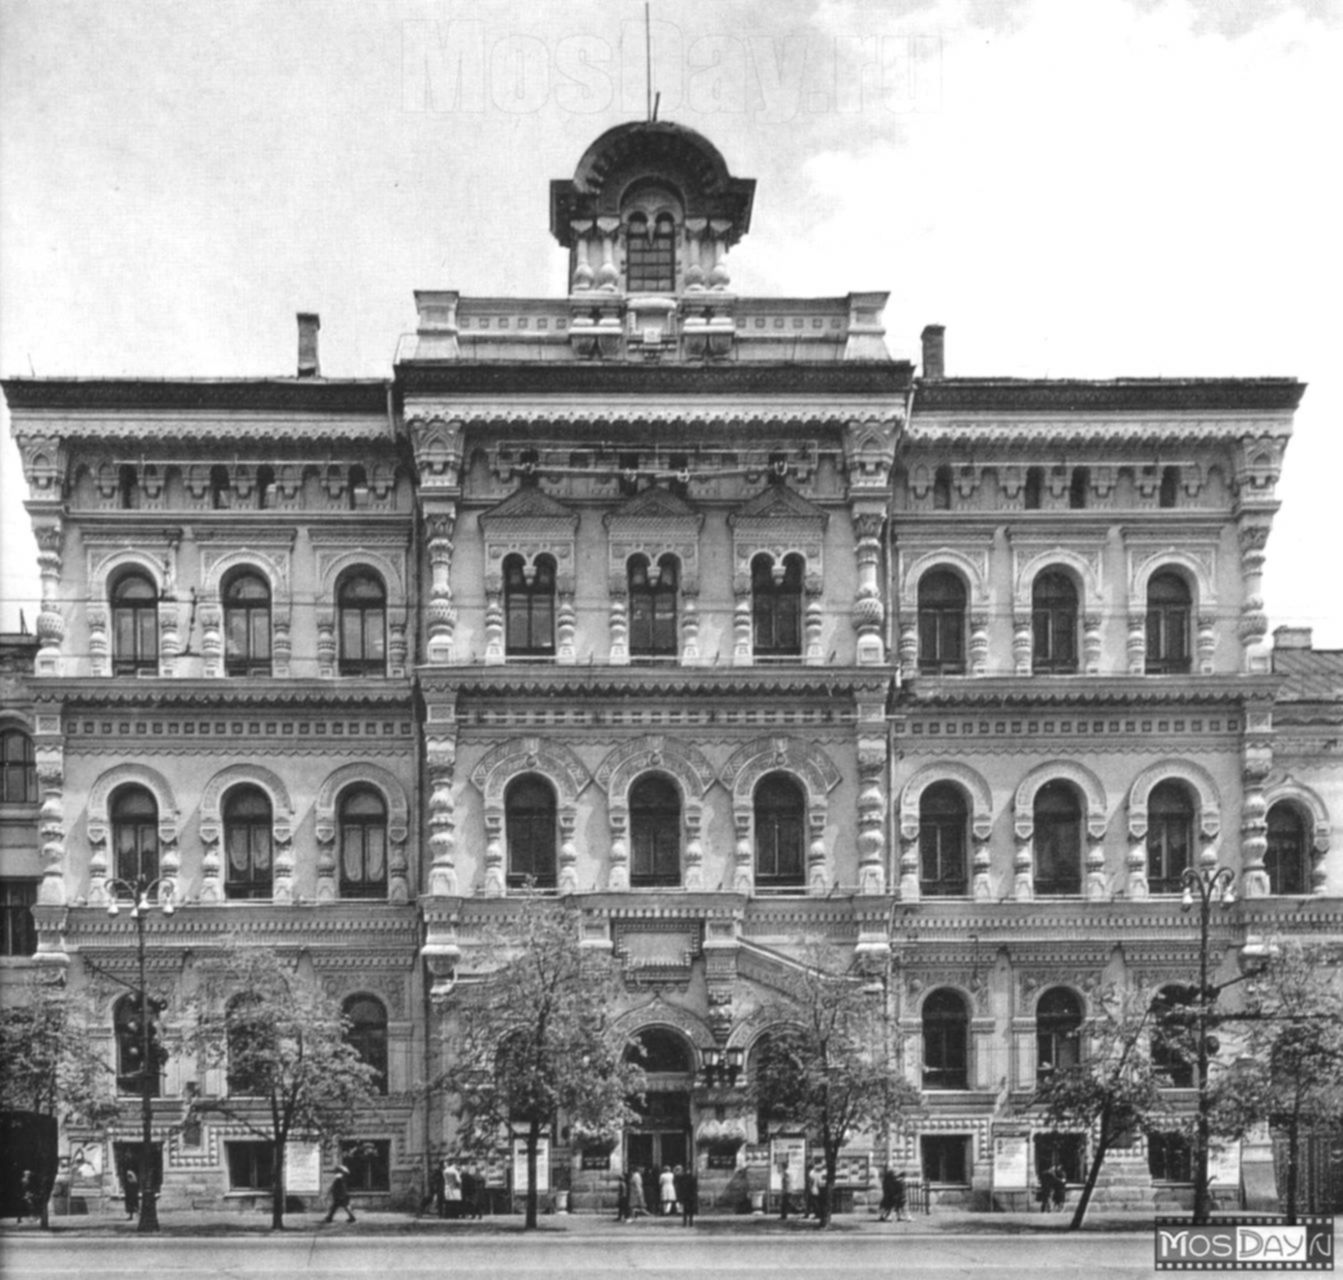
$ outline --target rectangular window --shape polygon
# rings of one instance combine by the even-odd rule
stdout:
[[[253,1141],[226,1142],[226,1150],[230,1191],[248,1190],[259,1191],[272,1189],[274,1180],[273,1146],[269,1142]]]
[[[1043,1172],[1058,1169],[1066,1183],[1082,1183],[1085,1178],[1085,1143],[1083,1134],[1050,1132],[1033,1135],[1036,1178]]]
[[[371,1140],[341,1141],[341,1161],[351,1171],[347,1183],[351,1192],[385,1192],[390,1190],[390,1140]]]
[[[968,1185],[970,1139],[969,1135],[921,1135],[921,1146],[923,1179],[931,1183]]]
[[[36,905],[38,884],[37,880],[0,879],[0,903],[3,907],[2,939],[0,943],[0,956],[23,957],[35,954],[37,945],[36,930],[31,908]]]
[[[1193,1178],[1193,1153],[1187,1137],[1179,1131],[1153,1132],[1147,1135],[1149,1173],[1155,1181],[1181,1182],[1191,1182]]]

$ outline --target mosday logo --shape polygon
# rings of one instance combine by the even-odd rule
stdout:
[[[1305,1216],[1292,1226],[1276,1218],[1229,1216],[1212,1223],[1196,1225],[1183,1218],[1157,1218],[1155,1225],[1155,1260],[1156,1270],[1333,1271],[1333,1219],[1325,1216]]]

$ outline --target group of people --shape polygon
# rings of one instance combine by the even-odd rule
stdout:
[[[893,1212],[897,1221],[910,1221],[907,1209],[907,1186],[905,1172],[894,1170],[888,1166],[883,1172],[881,1181],[882,1193],[879,1216],[881,1221],[889,1221]]]
[[[1041,1170],[1039,1174],[1039,1185],[1036,1195],[1042,1212],[1061,1211],[1065,1203],[1067,1191],[1067,1182],[1063,1171],[1057,1164],[1049,1168]]]
[[[432,1202],[437,1218],[483,1218],[482,1195],[484,1180],[473,1170],[460,1168],[449,1159],[433,1162],[430,1170],[428,1192],[421,1206],[422,1210]]]
[[[804,1218],[822,1218],[822,1198],[825,1182],[822,1164],[818,1161],[812,1165],[806,1175],[804,1212],[800,1215]],[[795,1179],[791,1166],[786,1162],[780,1164],[780,1218],[786,1220],[794,1207]]]
[[[645,1171],[632,1167],[621,1177],[617,1192],[617,1220],[623,1222],[650,1214],[645,1191],[645,1175],[648,1180],[649,1192],[656,1186],[657,1210],[664,1217],[680,1212],[683,1226],[693,1226],[698,1210],[698,1178],[693,1169],[678,1165]]]

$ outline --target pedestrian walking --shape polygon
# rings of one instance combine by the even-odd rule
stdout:
[[[815,1162],[808,1173],[806,1192],[806,1212],[803,1216],[813,1216],[820,1220],[822,1216],[822,1202],[823,1176],[821,1163]]]
[[[1061,1212],[1065,1204],[1067,1192],[1067,1186],[1066,1177],[1061,1167],[1056,1164],[1051,1171],[1051,1205],[1053,1210]]]
[[[462,1179],[460,1169],[450,1161],[445,1161],[443,1171],[445,1216],[454,1220],[462,1216],[463,1202]]]
[[[421,1211],[428,1205],[432,1203],[435,1216],[442,1218],[444,1214],[444,1182],[442,1165],[436,1158],[430,1165],[428,1181],[428,1193],[422,1202]]]
[[[331,1223],[338,1208],[345,1212],[347,1222],[352,1223],[357,1221],[350,1208],[350,1194],[348,1186],[349,1169],[339,1164],[330,1187],[330,1207],[324,1223]]]
[[[681,1206],[682,1220],[683,1227],[693,1227],[698,1210],[698,1181],[693,1165],[677,1174],[677,1198]]]
[[[126,1165],[122,1172],[122,1181],[125,1211],[128,1220],[133,1219],[139,1210],[140,1194],[140,1186],[138,1177],[134,1169],[130,1165]]]
[[[630,1217],[634,1219],[647,1213],[641,1174],[639,1168],[632,1168],[628,1176]]]
[[[907,1209],[907,1181],[905,1171],[897,1171],[894,1176],[892,1204],[897,1221],[910,1221]]]
[[[617,1186],[617,1222],[627,1222],[630,1217],[630,1202],[629,1181],[627,1177],[623,1176],[618,1179]]]
[[[888,1166],[883,1172],[881,1180],[881,1187],[882,1193],[879,1210],[879,1217],[882,1222],[888,1221],[895,1206],[896,1188],[896,1175],[893,1169]]]
[[[781,1172],[781,1207],[780,1216],[781,1220],[787,1220],[789,1213],[789,1202],[793,1189],[793,1175],[789,1163],[783,1162]]]
[[[676,1201],[675,1174],[672,1168],[664,1166],[658,1178],[660,1211],[663,1216],[669,1216],[674,1212]]]

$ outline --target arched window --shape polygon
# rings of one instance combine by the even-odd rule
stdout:
[[[1311,877],[1309,829],[1299,809],[1290,803],[1279,802],[1270,809],[1267,816],[1267,847],[1264,863],[1269,879],[1271,893],[1279,895],[1298,895],[1311,893]]]
[[[1151,1006],[1155,1019],[1151,1042],[1151,1057],[1154,1070],[1171,1088],[1194,1088],[1197,1053],[1196,1005],[1198,998],[1197,987],[1181,984],[1171,984],[1160,989],[1154,997]]]
[[[231,482],[228,468],[222,465],[215,465],[210,468],[209,481],[210,505],[212,509],[228,509],[231,505]]]
[[[269,899],[273,890],[271,882],[273,821],[271,804],[267,795],[257,786],[245,785],[232,788],[225,797],[222,809],[226,863],[225,894],[228,899]]]
[[[354,786],[342,793],[339,804],[340,894],[342,898],[381,899],[387,896],[387,812],[383,796],[371,786]]]
[[[932,493],[934,510],[950,510],[952,505],[952,471],[950,466],[944,465],[935,468]]]
[[[1172,894],[1181,892],[1181,874],[1191,865],[1194,825],[1194,805],[1187,787],[1178,782],[1164,781],[1153,788],[1148,799],[1148,824],[1147,851],[1149,888],[1154,893]]]
[[[149,577],[143,573],[132,571],[121,575],[114,583],[111,596],[113,636],[113,669],[116,674],[158,673],[158,630],[157,589]]]
[[[226,1006],[225,1027],[227,1050],[226,1080],[228,1092],[234,1095],[262,1095],[268,1092],[276,1044],[274,1022],[266,1017],[262,1001],[255,995],[244,992],[231,998]]]
[[[1174,508],[1177,504],[1181,478],[1180,468],[1176,466],[1167,466],[1162,469],[1159,492],[1159,507],[1164,508]]]
[[[273,506],[273,490],[275,482],[275,472],[273,466],[263,465],[257,469],[257,505],[259,509],[265,509]]]
[[[1081,1042],[1082,1008],[1080,1000],[1074,992],[1062,987],[1054,987],[1043,993],[1037,1004],[1037,1076],[1044,1080],[1051,1071],[1076,1067],[1081,1060]]]
[[[801,656],[802,648],[803,561],[801,555],[791,554],[785,557],[782,565],[778,565],[770,556],[761,554],[752,560],[753,650],[756,657],[781,658]]]
[[[678,562],[674,556],[663,555],[656,566],[650,566],[647,556],[632,557],[626,569],[629,600],[629,649],[632,657],[662,659],[676,657],[678,650],[677,624]]]
[[[366,506],[368,502],[369,492],[367,473],[365,468],[361,465],[356,464],[349,468],[347,480],[348,500],[350,509],[357,509]]]
[[[797,887],[804,885],[805,819],[805,799],[799,783],[786,775],[774,774],[763,778],[756,787],[754,801],[755,845],[755,880],[758,887],[771,888]]]
[[[919,798],[920,893],[926,896],[963,896],[968,887],[966,848],[966,838],[968,818],[966,802],[960,788],[951,783],[939,782],[927,787]]]
[[[0,731],[0,804],[32,804],[37,802],[38,796],[34,746],[31,737],[24,731],[12,728]]]
[[[355,1049],[362,1061],[374,1068],[377,1073],[374,1083],[375,1091],[384,1096],[388,1091],[388,1038],[386,1009],[380,1001],[368,995],[357,995],[344,1000],[342,1011],[348,1024],[345,1039]]]
[[[1189,673],[1191,667],[1190,646],[1191,595],[1185,580],[1176,572],[1162,571],[1153,575],[1148,582],[1146,624],[1147,637],[1146,670],[1149,674]]]
[[[921,576],[918,587],[918,611],[919,671],[932,674],[962,674],[965,669],[965,631],[966,591],[961,579],[950,570],[935,570]]]
[[[1076,589],[1066,573],[1056,570],[1050,570],[1036,576],[1032,589],[1033,670],[1040,672],[1072,673],[1078,670],[1078,606]]]
[[[680,796],[674,784],[664,777],[648,776],[637,780],[630,791],[631,883],[633,887],[677,886],[680,882],[681,813]]]
[[[676,225],[670,214],[662,213],[650,222],[643,213],[634,213],[629,219],[626,230],[626,292],[674,292],[676,285],[675,258]]]
[[[222,593],[225,637],[225,671],[230,676],[267,676],[271,674],[271,603],[269,585],[258,573],[243,571],[231,576],[226,582]]]
[[[1044,469],[1039,466],[1032,466],[1027,469],[1025,480],[1024,495],[1024,503],[1025,509],[1036,510],[1041,508],[1044,483]]]
[[[113,1017],[117,1064],[117,1089],[119,1093],[143,1096],[145,1060],[145,1047],[139,995],[127,994],[118,999],[113,1009]],[[157,1023],[160,1006],[151,999],[148,1003],[149,1025],[149,1094],[156,1098],[160,1093],[162,1064]]]
[[[115,869],[114,876],[134,885],[138,879],[154,880],[159,873],[158,809],[153,796],[145,787],[130,785],[119,788],[111,797],[110,812]]]
[[[504,562],[504,597],[506,632],[506,651],[509,656],[551,658],[555,655],[555,561],[548,555],[537,556],[530,572],[521,556],[511,555]]]
[[[626,1052],[626,1060],[639,1064],[645,1073],[662,1075],[689,1074],[693,1069],[693,1060],[690,1048],[682,1034],[667,1028],[651,1027],[640,1031]]]
[[[1045,784],[1037,793],[1034,805],[1034,890],[1039,895],[1076,895],[1081,889],[1082,814],[1077,792],[1069,783],[1058,781]]]
[[[1069,508],[1074,509],[1085,509],[1088,504],[1088,494],[1090,486],[1090,473],[1088,467],[1074,467],[1071,474],[1069,490]]]
[[[341,675],[362,676],[380,676],[385,674],[386,597],[382,581],[377,575],[365,570],[355,570],[341,579],[337,592],[340,649],[338,669]]]
[[[932,991],[923,1002],[922,1013],[923,1057],[922,1081],[924,1089],[966,1089],[968,1085],[968,1046],[969,1016],[965,1002],[959,993],[947,988]]]
[[[556,882],[557,810],[554,791],[546,781],[534,776],[525,776],[512,782],[507,789],[505,801],[508,854],[507,884],[511,887],[555,888]]]
[[[138,509],[140,505],[140,492],[137,468],[130,464],[122,464],[118,469],[118,503],[121,509]]]

